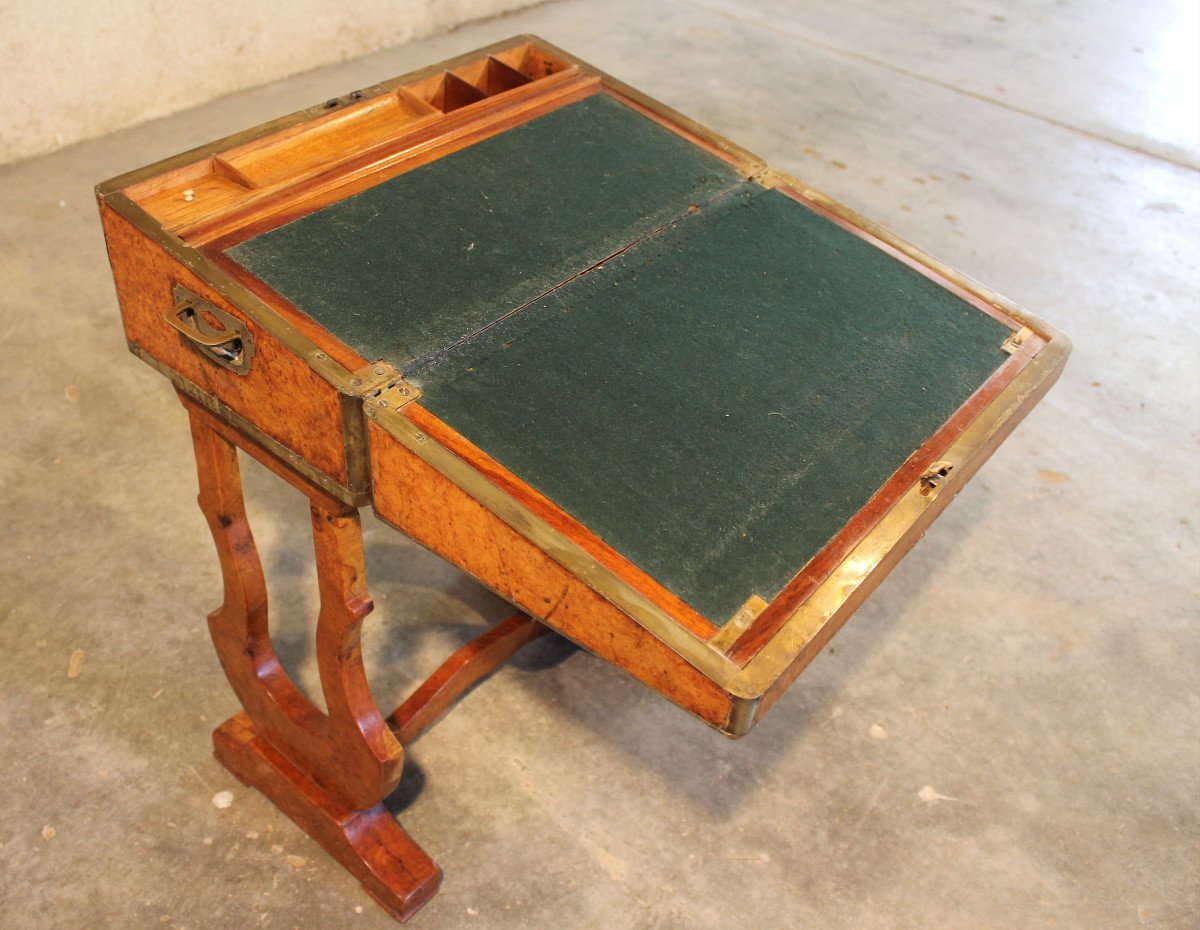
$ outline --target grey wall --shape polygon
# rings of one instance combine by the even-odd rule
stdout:
[[[0,0],[0,98],[5,102],[0,120],[0,164],[44,152],[202,103],[235,91],[449,29],[465,22],[532,5],[536,0],[360,0],[350,3],[309,0],[206,0],[190,3],[155,0],[63,0],[51,4],[32,0]]]

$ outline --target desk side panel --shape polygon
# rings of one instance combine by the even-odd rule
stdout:
[[[340,397],[336,389],[305,363],[105,203],[101,202],[100,209],[127,340],[206,394],[216,398],[255,427],[343,487],[348,483]],[[252,334],[255,349],[248,373],[241,375],[225,369],[196,352],[164,319],[175,303],[172,289],[177,283],[239,320]]]
[[[379,517],[454,564],[514,604],[720,730],[730,733],[732,706],[730,695],[552,558],[372,422],[368,421],[375,512]]]

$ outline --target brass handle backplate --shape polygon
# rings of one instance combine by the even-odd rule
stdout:
[[[167,313],[165,319],[199,353],[219,365],[241,375],[248,373],[254,352],[253,337],[246,324],[176,283],[173,289],[174,305]]]

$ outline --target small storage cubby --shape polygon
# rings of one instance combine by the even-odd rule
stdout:
[[[436,136],[448,115],[476,104],[517,92],[536,93],[540,82],[553,83],[550,79],[574,68],[532,44],[522,44],[407,84],[352,94],[323,103],[312,118],[232,147],[128,188],[126,193],[167,228],[183,236],[233,211],[262,200],[308,179],[333,171],[359,157],[400,145],[413,134]]]

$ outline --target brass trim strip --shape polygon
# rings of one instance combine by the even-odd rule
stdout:
[[[585,551],[494,484],[447,448],[431,438],[393,407],[381,407],[369,401],[364,404],[367,415],[399,442],[494,513],[497,517],[531,541],[587,584],[630,616],[640,625],[723,688],[740,670],[731,660],[680,624],[628,584],[599,563]]]
[[[737,699],[756,702],[816,638],[828,622],[858,607],[855,594],[898,545],[915,543],[914,534],[945,507],[958,489],[985,459],[981,454],[989,442],[1029,406],[1030,398],[1057,375],[1070,349],[1064,338],[1049,342],[968,426],[943,454],[941,461],[951,466],[932,492],[918,479],[743,668],[739,667],[709,642],[692,633],[577,546],[445,447],[429,437],[397,410],[366,403],[367,415],[402,444],[630,616],[636,622]]]
[[[102,182],[95,188],[96,196],[105,199],[121,190],[162,174],[187,166],[224,151],[330,113],[327,100],[169,157]],[[519,35],[423,68],[353,91],[333,99],[361,104],[437,73],[467,64],[483,56],[524,44],[536,44],[550,52],[550,47],[533,36]]]
[[[747,698],[731,695],[730,713],[725,727],[717,730],[730,738],[737,739],[747,734],[753,727],[758,714],[761,698]]]
[[[981,465],[991,445],[1013,427],[1040,392],[1051,386],[1069,355],[1069,343],[1062,337],[1049,342],[979,416],[972,421],[941,457],[943,462],[952,466],[931,492],[918,480],[799,607],[733,681],[731,691],[750,696],[763,694],[818,636],[825,625],[858,607],[858,588],[878,570],[892,551],[903,544],[905,552]]]
[[[161,224],[125,194],[117,191],[104,199],[107,204],[178,262],[202,280],[254,323],[268,333],[342,393],[353,394],[358,392],[349,385],[353,374],[331,358],[310,339],[281,317],[264,302],[205,255],[162,228]]]
[[[918,480],[884,516],[743,669],[685,628],[448,450],[425,435],[393,408],[382,408],[366,399],[365,384],[353,384],[354,375],[325,355],[312,342],[199,252],[168,232],[127,196],[121,189],[328,112],[323,103],[199,147],[102,183],[96,190],[99,197],[309,365],[342,394],[347,455],[358,460],[351,489],[345,489],[227,407],[133,345],[130,349],[184,391],[343,501],[360,507],[369,502],[366,438],[359,409],[372,418],[391,435],[627,613],[644,628],[730,694],[734,703],[725,733],[739,736],[753,725],[762,695],[814,642],[826,625],[856,608],[864,583],[879,571],[892,551],[908,546],[982,462],[984,451],[1058,374],[1070,350],[1070,342],[1062,333],[965,275],[925,253],[723,137],[537,36],[519,35],[363,89],[354,99],[365,101],[421,79],[520,44],[532,44],[562,60],[739,161],[753,180],[767,187],[783,185],[855,225],[1037,332],[1048,342],[1007,387],[971,422],[942,458],[954,466],[931,494]]]
[[[757,618],[769,605],[767,601],[757,594],[751,594],[739,610],[708,639],[709,644],[723,653],[727,653],[736,641],[753,623]]]
[[[342,423],[344,458],[346,469],[347,485],[350,493],[370,501],[372,492],[372,479],[370,465],[369,448],[364,414],[358,397],[339,393],[339,409]]]
[[[363,414],[356,398],[368,392],[356,376],[327,355],[316,344],[197,249],[169,231],[124,192],[126,188],[276,132],[329,114],[328,100],[197,147],[108,180],[95,187],[96,196],[168,254],[224,297],[228,302],[302,360],[341,394],[343,444],[346,456],[348,492],[360,500],[370,494],[370,468]],[[364,103],[422,79],[520,45],[534,44],[549,52],[549,47],[534,36],[518,35],[336,98],[340,102]]]
[[[117,191],[104,198],[104,202],[166,253],[223,297],[248,319],[267,333],[337,390],[339,394],[343,445],[347,470],[348,489],[335,484],[342,491],[330,490],[341,499],[361,507],[370,500],[370,465],[361,404],[357,401],[363,384],[355,384],[356,375],[332,359],[311,340],[201,252],[166,230],[151,216],[123,192]],[[311,473],[297,469],[314,480],[325,474],[314,469]],[[230,415],[249,425],[247,421],[230,410]],[[148,360],[145,354],[135,349],[135,354]],[[165,374],[171,370],[154,365]],[[292,467],[297,467],[295,462],[284,457]]]
[[[133,354],[169,380],[175,387],[258,444],[299,474],[316,484],[340,501],[355,507],[363,507],[371,504],[369,488],[365,493],[344,487],[328,475],[312,466],[307,460],[266,433],[215,397],[209,394],[154,357],[134,343],[128,343],[128,348]]]

